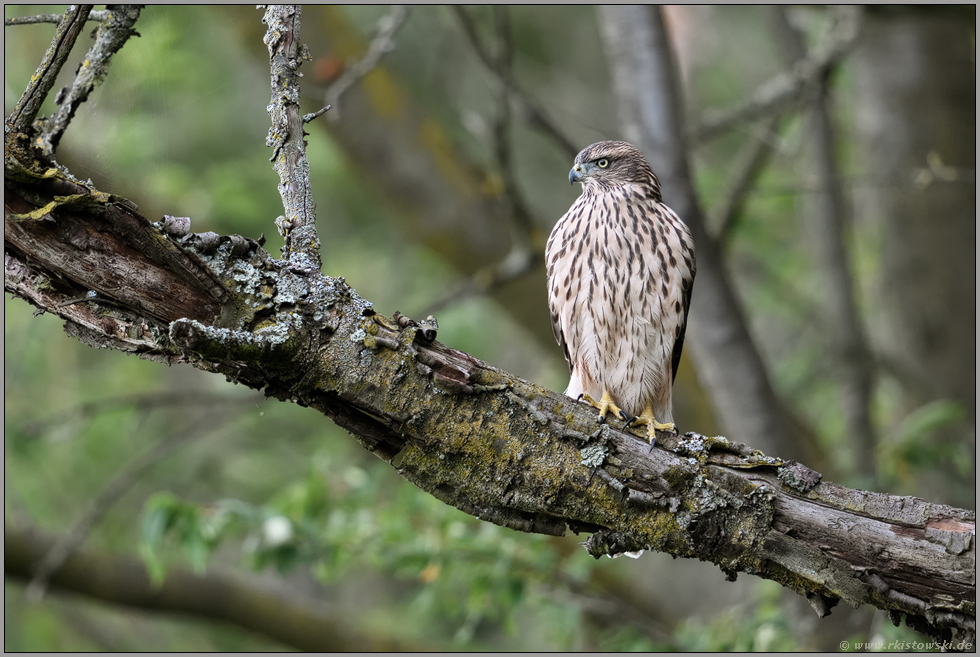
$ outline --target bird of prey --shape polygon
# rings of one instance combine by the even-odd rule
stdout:
[[[582,193],[556,225],[545,248],[553,329],[570,367],[570,382],[565,395],[585,400],[599,409],[599,422],[610,412],[627,420],[627,425],[646,425],[649,443],[654,444],[656,430],[675,431],[672,413],[672,386],[681,354],[696,268],[693,240],[689,229],[662,200],[659,180],[638,148],[622,141],[601,141],[587,147],[576,156],[568,181],[582,183]]]

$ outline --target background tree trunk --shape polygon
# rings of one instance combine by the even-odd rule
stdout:
[[[900,383],[907,414],[934,400],[947,399],[962,405],[966,412],[964,420],[932,435],[930,440],[951,449],[960,444],[974,451],[976,407],[976,307],[967,300],[976,299],[975,75],[974,12],[969,8],[904,8],[870,9],[855,60],[856,133],[861,145],[859,156],[877,183],[858,195],[862,220],[873,223],[880,239],[882,271],[873,289],[867,291],[876,320],[873,325],[880,362]],[[974,498],[975,462],[969,473],[947,466],[942,474],[929,476],[923,494],[968,504]]]

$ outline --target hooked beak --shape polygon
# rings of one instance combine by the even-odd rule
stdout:
[[[576,182],[581,182],[584,176],[582,170],[582,164],[576,164],[570,171],[569,176],[569,180],[570,184],[574,184]]]

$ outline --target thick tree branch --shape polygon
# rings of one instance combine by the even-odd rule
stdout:
[[[213,321],[231,295],[199,256],[182,248],[139,215],[133,202],[89,188],[52,166],[39,173],[20,166],[17,158],[26,156],[22,136],[8,135],[5,147],[7,162],[5,169],[5,289],[14,290],[40,308],[56,310],[59,315],[92,332],[93,340],[112,344],[117,348],[151,352],[156,343],[150,325],[180,317],[190,317]],[[201,242],[203,257],[229,239],[212,233],[186,237]],[[137,309],[141,315],[127,315],[127,320],[116,321],[100,313],[103,305],[116,309]],[[15,251],[47,263],[43,271],[33,270],[17,257],[10,256]],[[46,201],[37,207],[28,198],[37,199],[40,193]],[[43,155],[36,152],[37,162],[43,164]],[[73,221],[86,215],[87,221]],[[51,220],[54,212],[60,221]]]
[[[376,634],[363,634],[351,629],[352,621],[318,601],[275,590],[253,578],[214,570],[206,574],[197,574],[181,568],[171,568],[164,582],[158,586],[153,584],[142,561],[129,557],[85,551],[73,553],[51,579],[51,585],[55,590],[84,595],[100,601],[140,609],[181,614],[220,621],[266,636],[303,651],[318,652],[410,651],[427,649],[423,646],[407,644]],[[32,577],[37,559],[52,549],[58,539],[33,529],[7,524],[4,530],[4,564],[6,577],[26,581]]]

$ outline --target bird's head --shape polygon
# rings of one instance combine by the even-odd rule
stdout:
[[[581,182],[585,192],[597,192],[607,190],[613,187],[629,184],[651,185],[659,197],[660,184],[640,150],[625,141],[601,141],[586,147],[576,157],[569,175],[569,183]]]

